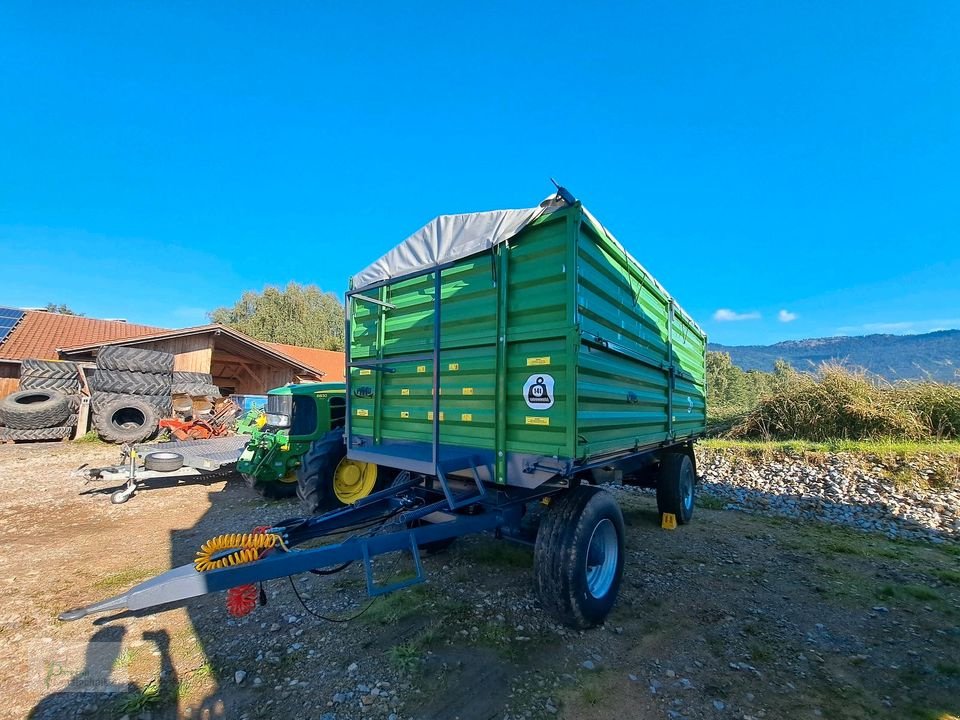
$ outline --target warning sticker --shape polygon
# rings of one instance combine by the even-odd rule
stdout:
[[[548,374],[534,374],[529,377],[525,383],[523,389],[523,396],[526,403],[531,409],[540,410],[546,410],[552,407],[554,403],[554,378]]]

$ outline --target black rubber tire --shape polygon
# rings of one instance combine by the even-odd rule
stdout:
[[[602,624],[614,605],[622,578],[624,558],[624,525],[621,511],[611,494],[599,488],[587,485],[580,485],[554,498],[543,518],[536,538],[534,578],[536,592],[544,609],[562,623],[572,628],[583,629]],[[610,520],[616,531],[618,552],[613,580],[606,593],[600,597],[595,597],[590,593],[587,583],[587,553],[594,530],[605,520]]]
[[[158,429],[158,419],[157,412],[153,405],[141,398],[134,396],[125,396],[107,403],[93,414],[93,425],[98,435],[107,442],[120,443],[135,443],[142,442],[155,434]]]
[[[70,437],[74,431],[75,419],[73,425],[66,425],[48,428],[28,429],[19,429],[0,427],[0,441],[29,441],[52,440],[62,440]]]
[[[105,346],[99,350],[96,358],[97,368],[114,371],[129,371],[143,373],[164,374],[171,375],[174,367],[174,355],[169,353],[146,349],[117,346]]]
[[[70,394],[78,393],[80,389],[80,384],[79,377],[76,375],[70,378],[53,378],[25,375],[21,375],[19,382],[19,386],[21,390],[28,389],[41,389],[54,390]]]
[[[173,371],[173,382],[183,384],[213,384],[213,378],[211,374],[207,373],[180,371]]]
[[[219,388],[215,385],[208,383],[188,383],[173,381],[171,388],[172,394],[181,394],[193,397],[210,397],[219,398],[221,395]]]
[[[273,500],[289,499],[298,496],[298,483],[286,483],[278,481],[257,483],[255,477],[246,473],[240,473],[248,487],[266,499]]]
[[[658,512],[662,520],[663,513],[673,513],[679,526],[689,523],[692,519],[695,501],[696,475],[694,463],[688,453],[680,451],[663,453],[656,493]]]
[[[334,473],[340,461],[346,454],[346,448],[343,439],[343,428],[335,428],[313,443],[301,459],[301,463],[297,470],[297,494],[309,514],[317,514],[343,506],[334,493],[333,485]]]
[[[158,415],[162,418],[173,417],[173,404],[172,397],[168,395],[136,395],[140,399],[150,403],[157,411]],[[91,399],[91,411],[97,412],[108,403],[121,398],[128,398],[128,394],[100,392],[93,392]]]
[[[98,369],[93,375],[90,381],[90,391],[132,395],[170,395],[172,387],[172,374],[162,374],[142,372],[109,370],[102,370]]]
[[[166,451],[154,451],[144,456],[144,468],[151,471],[168,472],[180,469],[184,464],[184,457],[177,453]]]
[[[30,389],[14,392],[0,400],[0,423],[14,429],[34,429],[56,427],[64,421],[70,413],[70,398],[65,394],[52,390]]]
[[[79,366],[72,362],[64,361],[44,360],[28,358],[21,361],[20,373],[21,377],[27,376],[36,378],[57,379],[78,379]]]

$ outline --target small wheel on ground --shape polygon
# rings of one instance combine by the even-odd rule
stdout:
[[[665,452],[662,457],[660,473],[656,492],[658,512],[661,518],[666,512],[675,515],[678,526],[691,522],[694,508],[696,477],[694,464],[689,454],[685,452]]]
[[[594,486],[580,485],[554,498],[543,518],[536,538],[534,578],[536,591],[545,610],[569,627],[583,629],[602,624],[615,603],[622,577],[624,558],[624,525],[621,511],[611,494]]]
[[[184,466],[184,457],[178,453],[163,451],[148,453],[144,458],[144,466],[146,470],[165,472],[175,471]]]

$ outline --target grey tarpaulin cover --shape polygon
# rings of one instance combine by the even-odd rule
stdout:
[[[358,290],[392,278],[405,276],[479,253],[511,238],[543,212],[545,208],[536,207],[526,209],[506,210],[439,216],[352,278],[352,290]]]

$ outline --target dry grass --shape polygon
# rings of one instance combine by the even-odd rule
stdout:
[[[932,382],[890,383],[861,371],[852,370],[839,365],[826,364],[814,374],[791,371],[780,376],[771,391],[760,399],[760,403],[730,429],[728,436],[769,440],[803,439],[813,441],[902,439],[915,441],[928,440],[946,440],[960,438],[960,387]]]

